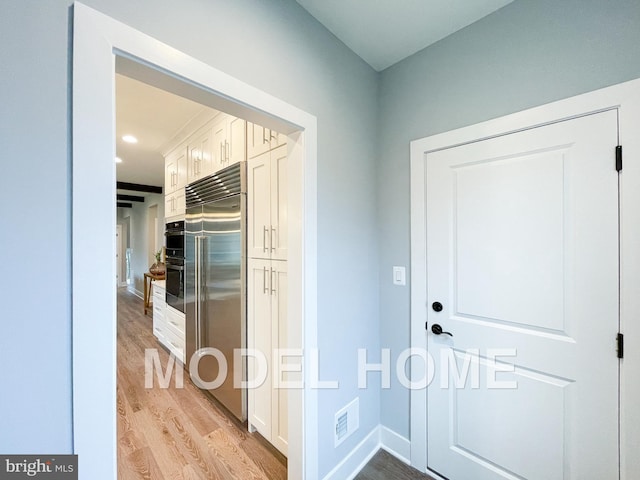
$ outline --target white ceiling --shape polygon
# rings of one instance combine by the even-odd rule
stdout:
[[[512,2],[514,0],[296,0],[304,8],[352,50],[377,71],[381,71],[388,67],[478,20]]]
[[[117,181],[157,186],[164,186],[164,159],[161,153],[162,148],[186,123],[208,107],[199,104],[116,73],[116,155],[122,159],[122,163],[117,164]],[[138,138],[138,144],[128,144],[122,140],[122,136],[129,134]]]

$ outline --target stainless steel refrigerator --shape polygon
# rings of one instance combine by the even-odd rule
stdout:
[[[247,418],[246,390],[234,387],[234,380],[246,380],[246,361],[235,363],[234,349],[246,348],[246,162],[241,162],[230,166],[210,176],[186,186],[185,267],[186,361],[192,379],[200,379],[205,382],[208,391],[242,422]],[[227,373],[219,387],[215,383],[223,379],[219,358],[220,352],[224,357],[227,367]],[[198,371],[192,372],[191,365]]]

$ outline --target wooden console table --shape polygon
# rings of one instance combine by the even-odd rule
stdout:
[[[155,280],[165,280],[165,274],[158,275],[147,272],[148,273],[144,273],[144,314],[147,315],[147,310],[151,308],[151,304],[150,300],[151,294],[151,283]]]

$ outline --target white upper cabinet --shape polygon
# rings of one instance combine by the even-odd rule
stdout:
[[[188,175],[187,184],[211,174],[214,170],[212,144],[213,146],[213,133],[210,123],[194,135],[188,142]]]
[[[286,135],[281,134],[275,131],[259,125],[247,122],[247,158],[253,158],[273,149],[286,144],[287,139]]]
[[[246,121],[240,118],[230,117],[228,123],[228,141],[229,149],[227,166],[233,164],[246,160]]]
[[[248,256],[254,258],[287,260],[287,239],[288,229],[287,206],[287,146],[283,145],[273,150],[248,160]]]
[[[187,150],[186,146],[182,145],[176,148],[167,155],[165,159],[165,193],[172,193],[182,188],[186,185],[187,154]]]
[[[247,141],[246,136],[246,121],[223,113],[218,113],[215,117],[209,116],[198,118],[176,136],[169,151],[165,156],[165,218],[171,218],[185,215],[185,198],[184,187],[188,184],[196,181],[232,164],[246,160]]]
[[[246,159],[246,124],[245,120],[227,115],[223,114],[216,118],[213,129],[213,150],[214,166],[216,171],[223,168]]]

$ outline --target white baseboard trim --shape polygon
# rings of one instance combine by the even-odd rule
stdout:
[[[404,437],[384,426],[380,424],[380,446],[386,451],[406,464],[411,465],[410,457],[411,455],[410,441]]]
[[[380,426],[378,425],[335,467],[322,479],[325,480],[352,480],[378,451],[380,447]]]
[[[411,465],[410,458],[410,441],[397,433],[382,425],[378,425],[335,467],[322,479],[325,480],[352,480],[364,467],[379,450],[383,449],[407,465]]]
[[[141,299],[143,299],[143,292],[138,291],[135,287],[131,286],[128,286],[128,291]]]

